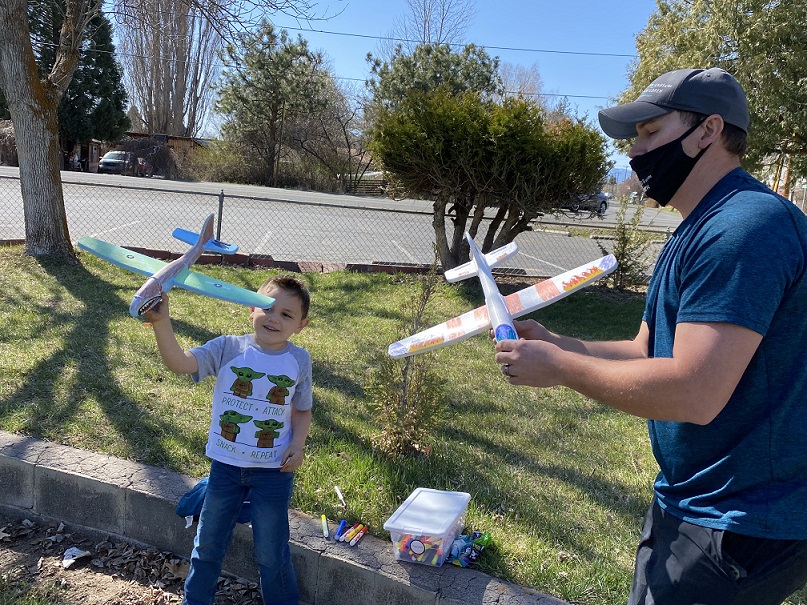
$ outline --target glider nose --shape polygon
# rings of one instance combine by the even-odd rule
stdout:
[[[135,296],[130,306],[130,316],[138,318],[142,318],[144,314],[153,309],[162,302],[162,296],[159,294],[144,299],[140,297]]]

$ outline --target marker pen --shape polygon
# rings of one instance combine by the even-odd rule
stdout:
[[[340,489],[338,486],[334,486],[334,489],[340,502],[343,507],[347,507],[346,501],[345,501]]]
[[[346,528],[344,532],[340,534],[339,541],[345,541],[346,538],[348,534],[349,534],[354,530],[360,525],[360,523],[356,523],[349,528]]]
[[[335,533],[334,534],[334,539],[337,541],[345,529],[346,525],[346,520],[342,519],[344,520],[341,520],[337,529]]]
[[[329,535],[329,531],[326,516],[322,513],[321,518],[323,537],[328,540]]]
[[[363,524],[358,524],[358,527],[357,527],[346,534],[344,538],[344,541],[349,542],[359,533],[364,526]]]
[[[357,544],[364,534],[366,534],[369,528],[365,525],[351,540],[349,544],[351,546],[355,546],[353,545]]]

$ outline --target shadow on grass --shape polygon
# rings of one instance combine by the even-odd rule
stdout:
[[[55,339],[47,337],[48,326],[43,326],[42,334],[31,336],[42,338],[44,347],[58,342],[35,365],[25,370],[14,391],[0,401],[0,414],[7,415],[19,410],[26,415],[18,430],[33,436],[54,440],[66,440],[65,426],[77,426],[87,422],[79,416],[88,412],[83,404],[88,400],[96,401],[107,421],[116,432],[115,437],[125,441],[133,453],[149,452],[142,461],[152,464],[170,464],[171,457],[161,444],[160,437],[166,435],[179,438],[170,418],[156,412],[120,388],[113,366],[106,352],[111,340],[110,323],[129,316],[118,294],[121,288],[97,278],[80,264],[44,259],[39,262],[41,268],[58,283],[63,292],[53,291],[56,302],[39,302],[22,299],[22,295],[11,295],[10,304],[33,306],[38,316],[47,319],[48,324],[61,327],[62,336]],[[216,336],[194,325],[175,322],[176,331],[192,333],[195,338],[209,338]],[[73,307],[81,311],[75,314],[54,309],[65,292],[78,301]],[[203,444],[186,442],[188,449],[199,451]]]
[[[324,274],[308,274],[306,278],[309,284],[312,298],[312,308],[316,322],[328,322],[335,326],[344,323],[346,318],[370,315],[378,319],[397,320],[401,317],[399,308],[384,297],[368,297],[368,290],[379,289],[391,294],[396,288],[396,276],[385,274],[354,274],[344,273],[338,283],[328,279]],[[401,304],[405,299],[401,298]]]
[[[444,439],[453,442],[471,442],[482,451],[485,458],[496,459],[498,468],[503,466],[513,472],[521,468],[528,469],[535,482],[549,484],[553,481],[574,488],[573,491],[586,495],[590,502],[612,513],[627,525],[635,524],[637,515],[643,514],[648,504],[649,485],[641,487],[611,479],[607,480],[600,474],[574,463],[574,459],[580,457],[573,451],[566,451],[563,445],[550,439],[540,451],[530,451],[504,447],[500,444],[485,438],[484,434],[473,433],[454,427],[444,427],[442,433]],[[476,503],[494,511],[503,498],[515,503],[521,517],[529,518],[550,532],[541,536],[549,541],[558,543],[581,552],[587,552],[575,527],[558,524],[552,521],[560,512],[575,507],[575,502],[568,502],[548,491],[541,492],[547,498],[540,503],[528,493],[516,493],[503,494],[478,490]],[[586,418],[584,422],[598,422],[598,417],[615,413],[604,407]],[[579,514],[569,511],[569,519],[579,518]],[[603,553],[588,552],[591,556]]]

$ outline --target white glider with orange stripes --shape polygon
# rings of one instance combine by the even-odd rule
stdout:
[[[480,254],[472,240],[466,233],[472,251],[472,261],[446,272],[445,276],[448,281],[456,281],[477,275],[482,284],[487,304],[392,344],[388,347],[388,354],[395,359],[435,350],[481,333],[491,328],[492,322],[496,324],[497,341],[510,336],[507,327],[512,325],[512,320],[553,303],[593,283],[614,271],[617,266],[615,256],[609,255],[533,285],[505,297],[500,294],[489,269],[517,252],[517,245],[513,242],[485,255]]]

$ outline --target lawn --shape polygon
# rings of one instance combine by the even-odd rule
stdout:
[[[387,537],[381,526],[404,498],[417,486],[470,492],[467,527],[492,534],[493,544],[483,555],[480,570],[576,603],[612,605],[624,603],[629,588],[634,548],[656,470],[647,440],[645,421],[614,411],[563,387],[543,390],[512,387],[502,377],[487,338],[480,336],[434,353],[431,363],[445,382],[441,421],[426,455],[390,458],[373,448],[373,438],[382,430],[366,389],[380,353],[394,340],[402,306],[418,292],[418,277],[338,272],[303,275],[312,293],[311,323],[294,341],[310,351],[314,364],[314,420],[304,466],[297,475],[293,507],[336,521],[344,516],[332,486],[339,485],[349,506],[348,520],[368,522],[374,534]],[[127,316],[128,303],[143,279],[82,253],[79,265],[32,260],[18,246],[0,249],[0,429],[172,469],[197,478],[206,475],[210,464],[204,455],[212,381],[197,385],[166,370],[160,362],[151,330]],[[640,296],[623,297],[594,286],[533,315],[551,329],[588,338],[629,338],[635,334],[644,304]],[[247,309],[174,290],[171,311],[180,343],[188,348],[223,333],[244,333],[250,329]],[[440,321],[484,303],[475,287],[441,284],[428,309],[431,320]],[[248,288],[256,288],[274,271],[203,265],[199,270]]]

